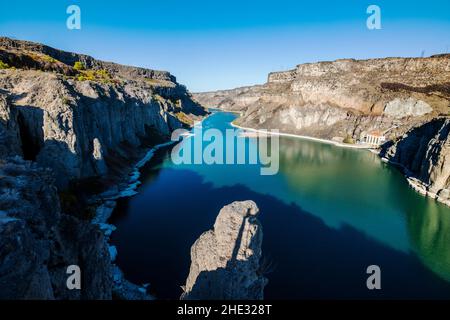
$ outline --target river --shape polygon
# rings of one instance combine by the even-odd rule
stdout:
[[[422,196],[410,189],[405,179],[399,171],[368,151],[351,149],[298,138],[280,137],[280,169],[277,175],[260,175],[261,164],[209,165],[175,165],[170,158],[171,147],[160,149],[142,169],[141,185],[136,196],[119,200],[111,221],[117,228],[110,241],[118,248],[117,262],[129,280],[138,283],[150,283],[151,292],[161,299],[178,299],[189,271],[191,246],[201,233],[211,228],[221,207],[237,200],[254,200],[260,208],[260,218],[263,228],[263,253],[266,276],[269,280],[265,293],[266,299],[362,298],[377,299],[402,298],[450,298],[450,208]],[[224,112],[217,112],[203,121],[203,128],[229,129],[236,115]],[[378,265],[381,269],[381,290],[368,290],[366,286],[368,265]],[[247,138],[247,143],[255,143],[256,138]]]

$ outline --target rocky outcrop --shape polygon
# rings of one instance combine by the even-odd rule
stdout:
[[[387,160],[395,164],[400,165],[407,177],[412,187],[423,194],[433,197],[450,206],[450,119],[444,118],[439,118],[423,125],[412,129],[396,141],[392,141],[384,145],[380,154]]]
[[[430,105],[423,101],[410,98],[402,100],[402,99],[397,98],[387,103],[384,109],[384,114],[391,117],[398,118],[403,118],[411,116],[418,117],[429,113],[433,111]]]
[[[261,273],[260,267],[262,236],[262,228],[256,217],[259,211],[254,201],[245,201],[243,202],[234,202],[222,208],[215,222],[213,230],[203,233],[191,248],[191,266],[184,290],[183,299],[197,300],[202,299],[223,299],[227,300],[234,299],[263,299],[263,290],[268,280]]]
[[[107,245],[102,232],[87,220],[62,213],[58,196],[51,171],[39,168],[34,164],[17,157],[0,161],[0,299],[112,299],[112,278],[110,258]],[[69,265],[79,265],[82,274],[81,290],[69,290],[66,284],[68,276],[66,272]]]
[[[38,44],[4,38],[0,38],[0,49],[13,55],[21,54],[30,55],[36,60],[56,65],[62,64],[76,72],[81,72],[78,76],[70,77],[56,69],[49,72],[45,69],[32,69],[37,66],[21,65],[21,59],[6,61],[12,66],[15,62],[17,67],[13,69],[0,70],[0,133],[8,146],[1,155],[18,154],[43,166],[52,168],[55,173],[58,186],[65,187],[71,181],[90,177],[101,176],[112,172],[120,161],[125,159],[136,160],[148,147],[148,142],[157,136],[167,140],[172,130],[177,128],[190,125],[189,121],[205,114],[205,110],[192,101],[190,95],[184,87],[175,82],[175,78],[168,73],[108,63],[96,60],[88,56],[65,52]],[[73,69],[73,64],[77,61],[82,61],[86,70],[80,71]],[[45,52],[45,56],[35,56]]]

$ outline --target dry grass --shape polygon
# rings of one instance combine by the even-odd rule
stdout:
[[[192,126],[194,123],[194,121],[187,115],[183,112],[181,111],[175,114],[175,115],[179,121],[187,125]]]
[[[174,85],[174,83],[166,80],[154,79],[150,79],[146,78],[145,81],[147,83],[152,86],[163,87],[173,87]]]

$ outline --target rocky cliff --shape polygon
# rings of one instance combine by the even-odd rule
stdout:
[[[202,234],[191,248],[191,266],[182,297],[182,299],[193,300],[213,300],[248,299],[252,300],[263,299],[263,293],[264,287],[267,283],[267,279],[262,274],[260,266],[262,238],[262,227],[256,217],[260,210],[252,200],[242,202],[234,202],[222,208],[215,222],[213,229]]]
[[[450,54],[421,58],[394,58],[363,60],[349,59],[298,65],[294,70],[270,73],[267,84],[222,91],[194,94],[195,98],[205,106],[239,111],[242,116],[235,123],[244,127],[271,129],[277,129],[283,132],[328,139],[336,141],[363,142],[368,133],[375,131],[385,136],[387,143],[383,148],[383,155],[386,159],[400,164],[410,178],[421,185],[422,192],[430,195],[439,194],[438,200],[448,203],[450,182],[448,178],[449,165],[446,160],[448,132],[446,125],[450,109]]]
[[[364,135],[373,130],[387,131],[388,135],[397,136],[403,134],[413,126],[430,120],[440,115],[448,115],[450,94],[450,55],[441,55],[427,58],[394,58],[363,60],[354,60],[350,59],[298,65],[296,69],[285,72],[271,73],[266,84],[223,91],[194,94],[195,98],[202,104],[209,107],[215,107],[242,112],[242,116],[237,122],[240,126],[257,128],[273,128],[285,132],[329,139],[351,137],[355,140],[363,139]]]
[[[192,101],[184,86],[179,85],[169,73],[119,65],[96,60],[88,56],[65,52],[37,44],[0,38],[0,58],[7,67],[0,71],[0,133],[8,142],[2,153],[10,155],[18,154],[43,166],[52,168],[56,175],[58,186],[66,187],[69,181],[85,178],[104,175],[113,170],[117,162],[126,158],[131,158],[148,147],[148,141],[158,136],[163,139],[167,139],[172,130],[191,123],[194,119],[205,114],[205,110]],[[75,62],[79,62],[78,68],[74,68]]]
[[[206,114],[206,110],[192,100],[189,92],[168,72],[125,66],[97,60],[89,56],[62,51],[36,43],[0,38],[0,299],[108,299],[112,297],[140,299],[148,297],[127,281],[112,263],[107,238],[111,231],[98,216],[99,211],[111,211],[115,203],[110,200],[103,205],[100,193],[116,185],[112,193],[117,193],[120,188],[119,182],[127,185],[131,168],[157,143],[167,140],[174,129],[191,125],[194,120]],[[82,273],[82,290],[68,290],[66,283],[68,265],[78,265]]]
[[[439,118],[412,129],[395,141],[390,141],[382,146],[380,155],[385,159],[395,164],[399,165],[407,177],[411,186],[419,192],[436,199],[450,206],[450,119],[446,118]]]
[[[88,221],[74,216],[64,214],[61,210],[57,190],[54,186],[54,179],[51,170],[39,168],[36,164],[17,157],[0,161],[0,299],[112,299],[112,272],[109,253],[103,234],[99,229]],[[66,284],[68,276],[66,272],[69,265],[78,265],[82,271],[81,290],[69,290]]]

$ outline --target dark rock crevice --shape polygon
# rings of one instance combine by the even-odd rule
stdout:
[[[38,155],[42,148],[44,142],[43,137],[44,136],[42,127],[43,125],[43,111],[37,108],[27,107],[21,107],[18,113],[17,118],[17,123],[19,128],[22,152],[25,160],[35,161]]]

